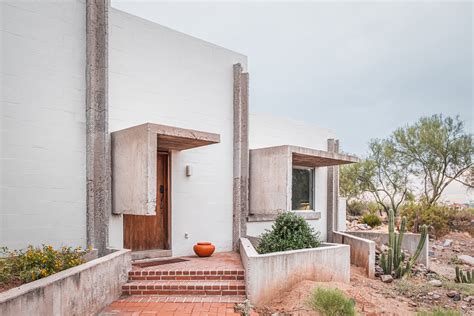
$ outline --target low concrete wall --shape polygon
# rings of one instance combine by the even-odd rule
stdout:
[[[131,263],[130,250],[119,250],[110,254],[70,269],[65,270],[45,278],[23,285],[0,294],[0,316],[18,315],[94,315],[121,295],[121,285],[127,281],[128,273],[131,269]]]
[[[348,234],[370,240],[374,241],[376,244],[381,245],[383,244],[388,245],[388,233],[381,232],[359,231],[352,231],[350,232],[345,232]],[[421,236],[420,234],[405,233],[404,238],[402,244],[402,249],[406,251],[411,254],[415,253],[417,247]],[[429,236],[427,236],[426,241],[423,248],[421,253],[417,260],[417,262],[424,264],[427,267],[429,267],[429,258],[428,254],[429,248]]]
[[[240,251],[242,262],[246,272],[245,279],[247,295],[251,303],[258,305],[266,303],[274,297],[280,292],[293,286],[297,283],[304,280],[325,281],[349,282],[350,278],[350,251],[348,245],[325,244],[317,248],[305,249],[265,254],[258,254],[250,241],[246,238],[240,238]]]
[[[375,242],[371,240],[365,239],[340,232],[333,232],[333,241],[336,243],[350,245],[350,262],[356,266],[365,268],[368,278],[375,278]]]

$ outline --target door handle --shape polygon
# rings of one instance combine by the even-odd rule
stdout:
[[[160,211],[163,211],[164,209],[164,196],[165,190],[164,185],[160,185],[159,192],[160,190]]]

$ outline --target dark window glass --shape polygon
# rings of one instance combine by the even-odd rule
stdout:
[[[292,210],[313,210],[314,190],[313,183],[314,185],[314,170],[306,168],[298,168],[293,168],[292,183]]]

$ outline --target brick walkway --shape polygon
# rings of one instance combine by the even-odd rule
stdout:
[[[116,301],[107,307],[100,315],[103,316],[121,315],[119,316],[132,315],[173,315],[177,316],[196,315],[217,315],[215,316],[231,315],[240,316],[240,314],[234,312],[234,303],[218,303],[214,302],[186,303],[160,302],[124,302]]]

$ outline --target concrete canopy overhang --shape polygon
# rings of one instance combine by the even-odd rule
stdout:
[[[312,149],[298,146],[288,145],[278,146],[254,149],[250,150],[250,212],[249,221],[271,220],[281,211],[292,211],[292,170],[294,166],[300,166],[312,168],[325,167],[329,167],[343,164],[354,163],[360,161],[357,157],[334,152]],[[315,212],[307,212],[312,217],[306,219],[317,219],[321,216]]]
[[[313,149],[303,147],[295,146],[287,146],[289,151],[292,155],[293,165],[303,166],[308,167],[323,167],[355,163],[360,161],[358,157],[353,156],[339,153]]]
[[[150,123],[139,125],[111,133],[112,143],[112,211],[116,214],[149,215],[156,215],[156,172],[157,154],[158,150],[167,151],[180,151],[203,146],[219,143],[221,138],[219,134]]]
[[[179,151],[218,143],[220,142],[220,135],[218,134],[182,128],[152,123],[147,123],[114,132],[113,135],[132,135],[135,137],[145,140],[151,140],[156,137],[157,141],[157,148],[164,150],[175,150]]]

